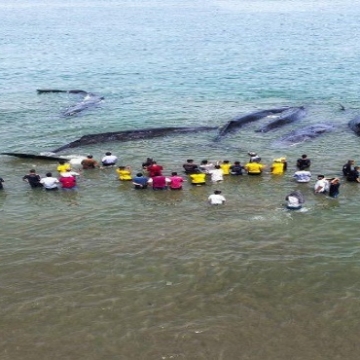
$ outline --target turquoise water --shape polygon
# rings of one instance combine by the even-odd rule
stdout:
[[[193,188],[186,182],[183,192],[136,192],[129,183],[118,183],[113,169],[82,173],[77,193],[33,191],[21,179],[33,166],[42,176],[58,164],[0,156],[1,175],[5,180],[5,190],[0,193],[0,330],[0,359],[249,359],[254,360],[359,359],[359,252],[358,219],[360,195],[357,185],[342,181],[338,200],[313,195],[311,184],[295,184],[291,179],[297,157],[306,152],[312,160],[312,174],[340,175],[341,166],[350,158],[360,159],[359,140],[347,127],[347,122],[359,113],[357,76],[360,53],[357,36],[360,8],[350,1],[211,1],[205,4],[199,1],[15,1],[0,3],[1,34],[0,41],[0,151],[38,153],[51,150],[89,133],[163,126],[220,126],[235,117],[263,109],[285,106],[305,106],[309,114],[298,122],[265,134],[253,132],[261,123],[253,123],[215,143],[215,131],[138,141],[106,143],[69,150],[61,154],[93,154],[98,160],[109,149],[136,173],[147,156],[154,157],[169,172],[180,169],[186,158],[247,161],[247,151],[257,151],[269,166],[274,157],[287,156],[290,171],[282,177],[231,178],[216,187]],[[71,94],[36,94],[38,88],[83,89],[106,97],[101,106],[67,119],[60,113],[81,99]],[[290,130],[321,122],[333,123],[337,129],[310,142],[279,149],[273,143]],[[287,212],[283,206],[284,195],[299,188],[306,198],[305,212]],[[218,187],[228,200],[224,207],[209,208],[205,199]]]

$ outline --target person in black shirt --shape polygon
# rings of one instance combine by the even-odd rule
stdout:
[[[300,157],[302,158],[297,159],[296,167],[300,170],[304,170],[310,168],[311,162],[311,160],[306,156],[308,155],[304,154]]]
[[[198,167],[198,165],[193,163],[195,162],[191,159],[188,159],[186,163],[182,165],[184,169],[186,174],[193,174],[197,171]]]
[[[41,178],[40,175],[36,174],[36,171],[33,169],[31,169],[28,174],[23,177],[23,181],[28,182],[31,187],[34,188],[38,187],[42,187],[42,185],[40,182]]]
[[[243,171],[245,171],[244,165],[243,167],[239,161],[235,161],[233,165],[230,168],[230,174],[233,175],[243,175]]]
[[[360,183],[360,174],[359,172],[360,168],[359,166],[355,166],[353,170],[350,171],[346,178],[347,178],[347,181],[351,182],[355,182]]]
[[[342,170],[344,176],[348,176],[351,172],[352,171],[354,170],[354,162],[355,164],[354,160],[348,160],[348,162],[347,163],[343,165]]]
[[[3,184],[2,184],[4,181],[4,179],[0,177],[0,190],[3,189]]]
[[[327,180],[329,180],[330,187],[329,185],[329,196],[333,198],[337,198],[339,194],[340,181],[339,178],[332,178]]]

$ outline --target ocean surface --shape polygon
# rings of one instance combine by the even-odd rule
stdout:
[[[316,175],[341,176],[342,165],[350,158],[360,163],[359,139],[347,126],[348,121],[360,114],[359,97],[359,1],[237,0],[161,0],[77,0],[5,0],[0,3],[0,152],[40,153],[50,151],[87,134],[162,126],[221,126],[231,119],[256,111],[285,106],[305,106],[308,116],[297,122],[266,133],[254,132],[264,121],[255,122],[215,142],[217,130],[136,141],[103,143],[66,150],[58,155],[92,155],[99,160],[107,150],[119,156],[119,165],[130,165],[135,174],[148,156],[164,166],[166,174],[180,170],[187,158],[247,162],[247,151],[258,152],[269,167],[274,158],[286,156],[290,167],[284,176],[272,177],[267,170],[262,177],[226,178],[222,184],[194,188],[186,182],[182,192],[135,191],[130,183],[118,182],[114,169],[87,171],[80,176],[78,191],[50,193],[30,188],[21,178],[33,167],[42,176],[49,171],[56,173],[57,163],[0,156],[0,176],[6,181],[0,195],[0,360],[136,360],[179,359],[200,360],[358,360],[360,351],[360,272],[359,236],[360,187],[343,179],[338,200],[312,193]],[[332,123],[336,129],[311,141],[279,148],[275,141],[290,131],[316,123]],[[80,95],[61,93],[37,94],[36,89],[82,89],[105,97],[99,106],[69,118],[61,115],[67,108],[82,100]],[[296,159],[305,152],[312,160],[313,182],[299,185],[292,180]],[[283,198],[295,188],[302,191],[306,200],[303,211],[285,211]],[[210,207],[206,197],[219,188],[227,200],[226,206]]]

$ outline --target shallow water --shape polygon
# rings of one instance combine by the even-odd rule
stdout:
[[[20,178],[33,166],[41,174],[55,170],[58,164],[0,156],[1,175],[5,180],[5,190],[0,193],[0,294],[0,359],[10,359],[260,359],[357,359],[359,351],[359,251],[358,238],[359,188],[342,180],[339,199],[313,195],[311,184],[297,184],[292,181],[295,161],[304,152],[312,158],[312,174],[340,175],[341,166],[350,158],[359,159],[358,139],[347,127],[347,122],[358,114],[358,60],[360,50],[357,39],[359,11],[353,2],[243,1],[212,1],[205,5],[195,1],[128,1],[44,2],[19,0],[0,4],[3,35],[0,41],[0,97],[1,151],[37,153],[51,150],[89,133],[163,126],[222,125],[234,117],[260,110],[283,106],[306,106],[307,116],[299,122],[265,134],[253,132],[261,123],[253,123],[215,143],[216,131],[138,141],[100,144],[70,150],[60,154],[93,154],[98,160],[108,149],[118,155],[122,164],[130,164],[135,174],[147,156],[154,157],[167,171],[179,171],[186,158],[248,161],[247,151],[257,151],[269,166],[274,157],[287,156],[290,171],[283,176],[226,178],[222,184],[196,188],[185,182],[183,192],[134,191],[131,184],[117,182],[114,169],[83,171],[77,192],[49,193],[30,189]],[[106,97],[101,106],[67,119],[60,114],[82,98],[68,94],[36,94],[37,88],[83,89]],[[321,122],[334,123],[335,130],[309,142],[279,149],[275,141],[292,130]],[[303,191],[306,201],[304,211],[286,211],[283,205],[286,194],[295,189]],[[219,187],[228,201],[223,207],[208,207],[206,197]],[[340,111],[340,102],[347,110]]]

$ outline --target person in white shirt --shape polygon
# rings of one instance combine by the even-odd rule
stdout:
[[[225,203],[226,201],[225,197],[222,195],[220,190],[215,190],[213,194],[208,197],[208,202],[212,205],[220,205]]]
[[[103,157],[101,161],[103,166],[106,167],[114,166],[117,162],[118,158],[110,152],[106,152],[104,157]]]
[[[322,193],[324,194],[328,192],[329,190],[329,182],[325,177],[324,175],[318,175],[317,177],[317,181],[314,187],[314,192],[317,193]]]
[[[306,183],[310,182],[311,178],[311,172],[306,170],[298,170],[300,171],[296,171],[293,176],[295,178],[296,182],[301,183]]]
[[[303,196],[301,192],[299,191],[294,191],[292,192],[286,196],[285,200],[287,201],[287,205],[286,207],[291,210],[298,210],[302,208],[302,205],[305,201]]]
[[[215,169],[207,171],[209,172],[207,173],[211,175],[211,181],[214,183],[222,182],[223,180],[223,171],[220,166],[221,165],[215,165]]]
[[[209,164],[208,160],[202,160],[200,166],[199,164],[199,169],[200,167],[201,171],[207,174],[209,174],[209,170],[210,171],[214,169],[214,164],[210,162]]]
[[[57,178],[53,177],[51,172],[47,172],[49,173],[46,173],[46,177],[41,179],[40,182],[46,190],[57,190],[58,188],[57,184],[59,184],[59,180]]]

